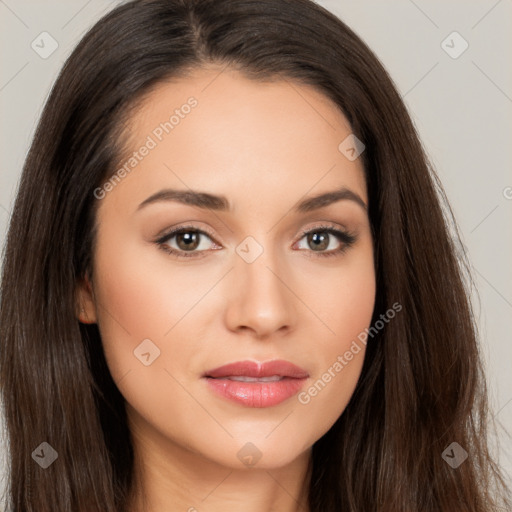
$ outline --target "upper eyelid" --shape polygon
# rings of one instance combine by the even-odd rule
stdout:
[[[207,229],[194,226],[190,226],[184,225],[179,227],[167,230],[164,230],[161,234],[157,235],[156,240],[157,242],[165,240],[170,238],[182,232],[192,231],[196,231],[202,234],[205,234],[211,238],[216,241],[215,235]]]
[[[320,222],[320,224],[312,226],[308,228],[301,229],[297,236],[304,236],[312,231],[324,229],[332,229],[336,231],[347,232],[351,231],[347,228],[328,221]]]

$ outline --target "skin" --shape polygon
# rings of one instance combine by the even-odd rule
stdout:
[[[269,408],[248,408],[211,392],[201,377],[203,372],[234,361],[285,359],[308,371],[305,391],[326,372],[370,323],[376,297],[372,238],[367,211],[353,200],[342,200],[308,213],[292,212],[297,201],[345,186],[369,204],[361,159],[350,161],[337,148],[351,132],[349,123],[333,103],[312,87],[281,80],[270,83],[250,80],[235,70],[199,69],[188,77],[157,85],[131,117],[129,155],[140,147],[156,127],[193,95],[199,103],[128,175],[100,200],[97,219],[98,235],[93,257],[94,274],[79,284],[80,321],[98,324],[109,369],[126,403],[141,485],[134,493],[131,512],[142,512],[142,488],[151,512],[198,511],[220,512],[307,511],[305,477],[312,446],[334,423],[346,407],[361,373],[365,345],[308,404],[300,403],[297,395]],[[178,258],[165,252],[155,241],[164,229],[187,224],[213,231],[214,237],[202,235],[197,257]],[[137,209],[146,198],[164,188],[190,189],[228,197],[233,212],[215,211],[163,200]],[[324,258],[301,232],[325,223],[356,234],[356,242],[343,253]],[[256,260],[249,264],[235,250],[250,235],[264,250]],[[146,367],[133,352],[147,338],[159,348],[161,355]],[[251,468],[241,462],[236,453],[249,442],[256,446],[262,457]],[[329,245],[319,250],[327,253],[345,244],[328,234]],[[184,252],[176,236],[166,244]]]

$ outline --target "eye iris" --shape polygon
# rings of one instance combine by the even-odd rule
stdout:
[[[329,243],[329,235],[325,232],[313,232],[315,233],[310,233],[308,236],[308,243],[313,242],[314,242],[313,248],[314,247],[316,247],[316,249],[321,249],[319,250],[325,249],[328,247]]]
[[[199,233],[188,231],[190,232],[178,233],[176,237],[177,244],[181,250],[191,250],[196,249],[199,244],[199,237],[200,237]],[[183,246],[181,242],[185,242]]]

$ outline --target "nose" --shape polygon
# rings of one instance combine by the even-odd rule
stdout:
[[[225,323],[232,332],[245,330],[250,332],[258,339],[265,339],[279,332],[283,334],[294,328],[297,317],[297,300],[293,292],[293,273],[286,268],[283,259],[265,249],[262,254],[254,261],[249,263],[237,255],[231,275],[228,290],[227,306],[225,312]]]

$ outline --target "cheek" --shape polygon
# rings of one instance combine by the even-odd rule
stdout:
[[[338,337],[341,342],[341,349],[346,349],[346,345],[363,330],[368,327],[372,317],[375,303],[376,287],[372,242],[370,237],[365,237],[359,250],[347,255],[347,267],[338,273],[339,277],[332,277],[330,311],[333,324],[333,330],[340,335]]]
[[[342,413],[350,399],[360,376],[365,356],[367,332],[370,326],[375,303],[376,285],[372,253],[368,250],[357,252],[352,260],[347,258],[345,266],[337,271],[318,275],[315,289],[308,287],[310,300],[314,310],[322,320],[324,324],[317,322],[318,331],[317,342],[308,348],[306,358],[315,362],[309,385],[297,397],[300,406],[309,418],[322,418],[322,422],[311,420],[311,426],[315,431],[314,437],[319,437],[325,433]]]
[[[188,290],[178,271],[171,276],[163,269],[155,265],[153,252],[139,242],[131,242],[129,236],[122,240],[113,233],[98,242],[98,251],[95,257],[95,294],[97,306],[97,320],[107,361],[114,379],[121,377],[130,370],[138,370],[141,366],[145,367],[140,356],[150,351],[151,368],[165,366],[169,342],[181,326],[179,322],[198,298],[198,290]],[[186,357],[187,347],[180,347],[179,358]]]
[[[352,340],[368,327],[372,317],[375,303],[376,287],[373,254],[370,238],[365,238],[357,250],[346,253],[342,258],[333,264],[324,265],[320,264],[314,266],[310,263],[302,264],[302,268],[298,272],[297,283],[300,283],[298,294],[311,312],[310,316],[314,320],[313,314],[317,317],[315,323],[318,330],[317,340],[322,348],[322,358],[347,350]],[[312,345],[317,350],[319,345],[316,343]]]
[[[190,272],[181,272],[177,268],[170,274],[169,265],[161,264],[166,260],[159,254],[142,247],[140,243],[132,245],[125,239],[122,254],[116,248],[116,244],[104,244],[96,257],[95,286],[98,306],[98,325],[107,364],[113,379],[135,417],[159,426],[171,436],[180,436],[182,432],[191,432],[189,415],[183,415],[178,422],[175,418],[175,412],[193,409],[195,404],[182,385],[188,377],[187,369],[197,367],[196,361],[200,353],[197,340],[198,334],[197,317],[200,307],[194,310],[194,306],[211,285],[201,274],[194,279]],[[201,417],[201,409],[197,407],[193,414]],[[205,283],[204,290],[199,289],[201,282]]]

